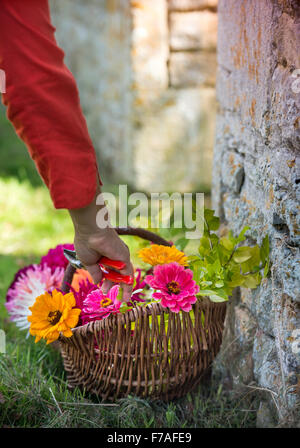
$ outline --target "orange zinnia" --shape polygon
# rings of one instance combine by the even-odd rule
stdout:
[[[76,304],[73,293],[69,293],[64,295],[55,289],[50,293],[46,292],[36,298],[36,300],[33,306],[29,308],[33,314],[27,318],[31,323],[29,332],[32,335],[36,336],[35,342],[38,342],[41,338],[46,339],[48,344],[56,340],[61,333],[66,337],[71,337],[72,333],[71,328],[73,328],[77,325],[81,311],[81,309],[73,308]]]
[[[75,273],[74,274],[71,286],[77,293],[80,289],[80,282],[86,281],[87,280],[91,283],[93,283],[93,280],[91,276],[87,270],[83,269],[77,269]]]
[[[170,247],[170,246],[159,245],[153,244],[149,248],[145,248],[139,251],[139,256],[144,262],[153,265],[151,266],[167,264],[172,262],[176,262],[180,265],[184,266],[188,265],[187,256],[181,251],[177,249],[174,245]]]

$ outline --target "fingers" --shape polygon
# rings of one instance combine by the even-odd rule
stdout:
[[[131,299],[132,289],[133,289],[133,285],[128,285],[124,283],[120,282],[119,284],[123,291],[122,300],[127,302]],[[102,291],[104,295],[106,295],[111,287],[118,284],[110,280],[106,279],[105,279],[102,286]],[[125,268],[119,271],[115,271],[118,272],[124,275],[133,277],[133,268],[130,262],[129,263],[129,268]]]
[[[102,291],[104,295],[107,295],[108,292],[111,287],[115,285],[115,283],[114,283],[109,280],[105,279],[102,286]]]
[[[98,264],[96,264],[92,265],[86,266],[87,271],[89,272],[92,277],[94,283],[97,284],[102,280],[102,273],[100,268]]]
[[[78,257],[91,275],[93,279],[94,283],[98,284],[105,276],[101,271],[99,264],[98,263],[102,256],[116,261],[117,260],[124,263],[125,267],[119,270],[116,266],[109,267],[108,263],[103,263],[104,266],[107,266],[110,272],[115,270],[119,273],[125,275],[129,275],[133,277],[134,273],[133,267],[130,261],[130,253],[128,247],[120,238],[114,229],[105,229],[107,230],[90,236],[75,235],[75,248]],[[131,297],[133,286],[123,283],[119,283],[123,291],[123,301],[129,301]],[[110,288],[115,284],[113,276],[109,280],[105,278],[102,287],[102,293],[107,294]]]
[[[122,301],[126,302],[130,301],[132,292],[132,286],[123,284],[122,285],[123,292]]]
[[[133,288],[133,285],[121,284],[123,291],[123,296],[122,300],[126,302],[130,301]],[[126,265],[126,267],[119,272],[124,275],[130,275],[133,279],[134,275],[134,269],[132,263],[129,261]]]

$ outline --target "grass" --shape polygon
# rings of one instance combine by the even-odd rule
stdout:
[[[0,355],[0,427],[36,427],[59,428],[64,427],[115,428],[191,428],[195,427],[210,428],[219,428],[228,427],[233,428],[254,426],[254,412],[250,410],[244,411],[239,400],[231,398],[215,385],[211,388],[202,389],[182,399],[169,403],[153,402],[135,397],[130,397],[118,401],[115,406],[104,406],[94,397],[90,397],[77,388],[71,392],[68,388],[59,353],[52,348],[42,343],[34,344],[32,339],[27,339],[10,324],[6,321],[4,328],[7,333],[7,355]]]
[[[6,292],[17,270],[24,266],[38,261],[47,250],[59,243],[72,241],[73,231],[67,212],[54,210],[47,190],[42,184],[22,142],[16,137],[0,108],[0,148],[1,156],[0,179],[0,329],[4,329],[6,336],[6,354],[0,354],[0,427],[83,427],[100,428],[113,427],[128,428],[147,427],[151,428],[232,427],[255,427],[255,404],[244,400],[243,396],[232,396],[223,390],[219,384],[204,385],[196,392],[172,403],[154,402],[133,397],[117,401],[116,406],[103,406],[96,397],[89,396],[79,389],[69,390],[60,355],[54,348],[47,346],[42,342],[35,344],[32,337],[26,338],[26,332],[19,331],[15,325],[9,321],[4,305]],[[136,239],[125,238],[133,254],[139,245]]]
[[[19,331],[15,325],[9,321],[4,305],[5,293],[16,271],[24,265],[39,261],[39,255],[24,256],[0,255],[0,328],[6,332],[6,354],[0,354],[0,427],[36,427],[59,428],[65,427],[116,428],[221,428],[225,427],[234,428],[255,426],[255,404],[245,400],[243,396],[233,396],[222,390],[221,385],[215,383],[201,387],[197,392],[190,394],[185,398],[168,403],[158,402],[131,397],[118,401],[115,407],[105,406],[94,396],[89,396],[79,389],[69,390],[66,381],[66,377],[59,352],[42,341],[35,345],[33,337],[26,338],[26,331]]]

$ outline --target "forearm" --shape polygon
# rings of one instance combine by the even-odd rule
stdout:
[[[95,233],[98,233],[100,229],[97,225],[96,218],[97,220],[97,214],[103,206],[97,205],[97,198],[100,193],[101,195],[101,187],[99,182],[97,180],[96,192],[94,197],[90,203],[86,206],[81,208],[72,209],[68,210],[73,223],[76,235],[80,235],[84,236],[89,235],[89,236]]]

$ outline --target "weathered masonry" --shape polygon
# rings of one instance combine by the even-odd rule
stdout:
[[[214,206],[225,224],[238,231],[245,225],[251,225],[251,239],[260,242],[265,234],[270,235],[272,264],[270,276],[257,291],[241,290],[229,306],[222,349],[215,368],[232,387],[248,386],[248,390],[256,391],[261,398],[257,422],[258,426],[288,425],[300,425],[300,268],[299,264],[300,178],[300,149],[299,128],[300,88],[300,5],[298,1],[262,0],[220,0],[218,8],[219,25],[218,36],[218,70],[217,93],[219,104],[214,159],[213,186]]]
[[[58,41],[66,54],[66,61],[76,78],[80,91],[81,101],[93,141],[98,154],[102,177],[113,183],[126,183],[139,190],[152,191],[201,191],[210,189],[216,111],[215,90],[217,28],[217,0],[72,0],[51,0],[50,4]]]

